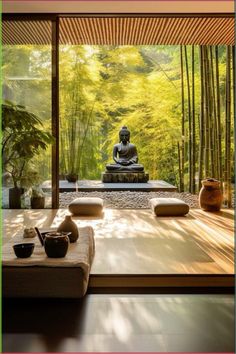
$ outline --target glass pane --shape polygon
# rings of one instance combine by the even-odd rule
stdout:
[[[103,168],[102,143],[103,145],[102,124],[106,131],[107,127],[103,122],[103,117],[99,109],[100,105],[99,98],[102,95],[101,84],[99,76],[99,68],[100,64],[95,60],[95,53],[97,53],[97,49],[90,46],[72,46],[60,46],[60,179],[70,175],[72,179],[74,174],[80,179],[95,180],[100,178]]]
[[[4,21],[3,26],[2,71],[3,79],[3,208],[51,208],[51,188],[46,187],[51,184],[51,67],[51,23],[47,21]]]

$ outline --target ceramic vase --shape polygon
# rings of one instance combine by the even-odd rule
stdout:
[[[203,210],[210,211],[219,211],[221,207],[223,198],[223,196],[222,192],[220,188],[220,181],[217,180],[213,178],[208,178],[203,180],[202,181],[202,187],[199,194],[199,202],[200,206]]]
[[[64,220],[59,226],[57,230],[59,232],[71,232],[70,236],[69,234],[69,239],[71,243],[76,242],[79,236],[77,225],[72,221],[71,215],[67,215]]]

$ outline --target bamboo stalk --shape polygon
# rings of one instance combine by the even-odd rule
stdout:
[[[205,89],[204,87],[205,93],[205,122],[204,126],[205,130],[205,140],[204,159],[205,173],[205,177],[209,177],[210,173],[209,164],[209,152],[210,148],[209,131],[209,90],[208,73],[209,69],[208,67],[207,50],[206,46],[203,46],[204,56],[203,63],[204,61],[204,81]]]
[[[212,105],[213,125],[213,156],[214,154],[213,161],[214,172],[213,176],[217,179],[219,179],[219,151],[217,135],[218,136],[217,122],[216,107],[216,103],[215,84],[214,69],[213,50],[212,46],[211,45],[210,50],[211,77],[212,97]]]
[[[195,181],[196,167],[196,136],[195,117],[195,82],[194,78],[195,74],[195,67],[194,62],[195,56],[194,49],[194,45],[192,45],[192,189],[191,191],[194,195],[196,191]]]
[[[181,74],[181,94],[182,106],[181,125],[181,171],[180,188],[180,192],[183,192],[184,190],[184,175],[185,155],[185,112],[184,87],[184,76],[183,57],[183,48],[181,44],[180,49],[180,54]]]
[[[199,146],[199,157],[198,178],[198,190],[202,189],[201,188],[201,181],[203,178],[204,155],[205,145],[205,140],[204,113],[204,104],[205,100],[204,93],[204,66],[203,62],[204,58],[204,54],[203,47],[199,45],[199,53],[200,73],[200,92],[201,96],[200,105],[200,109],[199,130],[199,136],[200,134],[199,141],[200,139]]]
[[[236,79],[235,74],[235,46],[230,47],[232,48],[232,75],[233,91],[233,117],[235,117],[236,110],[235,107],[235,79]]]
[[[187,86],[188,106],[188,131],[189,129],[188,138],[188,147],[189,157],[188,161],[189,167],[189,192],[192,192],[192,130],[191,111],[191,100],[190,87],[189,70],[188,61],[187,50],[186,46],[184,46],[185,52],[184,50],[185,55],[186,75]]]
[[[206,62],[207,68],[207,86],[208,90],[207,94],[208,98],[209,120],[208,118],[209,124],[208,138],[209,148],[209,157],[210,161],[209,166],[209,170],[212,178],[213,176],[214,178],[214,164],[214,151],[213,132],[213,102],[212,91],[211,72],[210,57],[209,50],[210,52],[208,45],[206,48],[207,58]]]
[[[230,207],[231,205],[231,158],[230,154],[231,142],[231,135],[230,137],[231,129],[231,96],[230,92],[231,86],[231,57],[230,48],[228,45],[226,48],[226,98],[225,105],[226,103],[225,116],[225,153],[224,174],[225,196],[225,201],[227,206]]]
[[[181,155],[180,146],[179,142],[177,142],[178,156],[179,171],[179,190],[181,193],[181,189],[180,188],[181,188],[182,178],[181,161]]]
[[[221,140],[222,142],[222,138],[221,129],[222,131],[221,124],[221,115],[220,96],[220,91],[219,72],[219,61],[218,46],[216,46],[215,49],[215,58],[216,78],[216,106],[217,126],[217,137],[218,157],[218,161],[219,159],[218,166],[218,171],[219,179],[221,183],[221,189],[222,187],[223,179],[223,175],[222,156],[222,145]]]
[[[65,150],[65,146],[64,142],[65,142],[64,136],[62,123],[62,119],[59,120],[60,128],[60,148],[61,152],[60,157],[60,172],[63,172],[63,175],[66,171],[66,165]]]
[[[235,46],[233,46],[231,47],[232,51],[232,83],[233,88],[232,92],[233,110],[233,116],[232,123],[234,124],[236,112],[236,106],[235,108],[236,101],[235,103],[236,98],[235,83],[236,78],[235,69],[235,59],[236,61],[235,54]],[[234,187],[235,185],[235,172],[236,168],[235,151],[235,143],[234,145],[234,150],[232,159],[234,172]],[[231,183],[230,186],[230,195],[232,199]],[[230,200],[230,207],[232,207],[232,200]],[[234,198],[235,196],[235,189],[234,191]],[[230,151],[231,153],[231,150]]]
[[[236,99],[235,82],[236,78],[235,69],[235,46],[233,46],[231,47],[232,51],[232,80],[233,88],[232,97],[233,105],[232,103],[233,111],[233,118],[235,118],[236,112],[236,106],[235,108],[236,101],[235,103]],[[234,170],[234,174],[235,174],[236,166],[235,153],[234,151],[232,159],[234,162],[234,167],[233,165]],[[232,119],[233,121],[232,123],[234,124],[234,119]],[[234,184],[235,182],[235,176],[234,178]],[[234,146],[234,150],[235,152],[235,148]],[[235,144],[234,145],[235,147]]]

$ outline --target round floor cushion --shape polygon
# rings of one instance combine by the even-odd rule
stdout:
[[[103,199],[94,197],[80,197],[82,198],[77,198],[72,201],[69,205],[69,211],[74,215],[94,216],[100,216],[103,210]]]
[[[181,200],[177,198],[154,198],[150,199],[151,208],[156,215],[159,216],[179,216],[187,214],[189,211],[189,205],[182,200]]]

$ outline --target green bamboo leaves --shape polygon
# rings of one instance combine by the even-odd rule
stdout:
[[[182,93],[182,136],[181,149],[178,142],[180,177],[180,191],[184,190],[183,185],[189,192],[194,193],[201,188],[201,179],[208,177],[213,177],[219,180],[224,191],[225,204],[229,207],[231,206],[231,182],[233,170],[232,161],[232,139],[233,135],[232,112],[235,106],[234,97],[235,84],[232,78],[235,74],[234,52],[234,48],[229,46],[225,47],[211,46],[199,46],[197,51],[194,46],[189,47],[185,46],[180,46],[181,91]],[[200,91],[200,97],[199,104],[196,106],[197,97],[196,92]],[[198,64],[199,75],[197,70],[196,63]],[[198,77],[201,79],[198,83]]]
[[[82,46],[61,48],[60,60],[60,173],[78,173],[81,179],[99,179],[106,163],[111,161],[112,146],[117,142],[117,133],[122,125],[127,125],[131,131],[131,140],[137,145],[140,161],[149,173],[151,179],[163,179],[178,186],[180,192],[187,191],[194,194],[201,188],[201,180],[207,177],[218,178],[225,187],[226,200],[230,200],[230,185],[233,172],[232,160],[233,148],[232,140],[233,132],[232,125],[233,103],[233,72],[232,47],[221,46]]]

